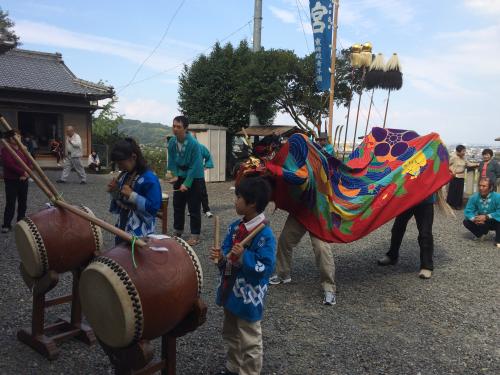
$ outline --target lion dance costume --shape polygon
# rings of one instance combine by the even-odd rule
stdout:
[[[420,202],[438,190],[450,180],[451,176],[448,167],[448,153],[438,134],[432,133],[421,137],[414,131],[395,129],[386,129],[374,127],[372,131],[350,155],[345,164],[334,157],[324,155],[317,146],[302,134],[293,134],[271,159],[254,159],[244,164],[240,169],[238,178],[255,173],[270,175],[274,183],[273,200],[277,207],[290,213],[315,236],[327,242],[348,243],[363,237],[406,210]]]

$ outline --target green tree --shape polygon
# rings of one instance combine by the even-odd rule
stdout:
[[[208,56],[202,55],[189,66],[185,66],[179,80],[179,106],[192,122],[210,123],[227,127],[232,134],[244,127],[248,126],[250,108],[257,116],[261,124],[271,125],[278,110],[288,113],[299,127],[309,133],[317,133],[320,128],[321,120],[327,116],[328,110],[329,92],[317,92],[314,79],[315,75],[315,62],[313,54],[300,58],[292,51],[284,50],[265,50],[255,53],[250,50],[246,42],[242,41],[235,50],[230,43],[223,46],[217,43]],[[354,91],[359,92],[360,71],[351,69],[349,58],[350,50],[342,50],[337,56],[335,95],[335,105],[348,105]]]
[[[4,11],[0,8],[0,53],[5,52],[20,45],[19,41],[19,37],[14,32],[13,28],[15,24],[8,16],[8,12]]]
[[[125,135],[119,130],[119,126],[123,121],[123,116],[119,114],[116,111],[114,107],[116,103],[115,97],[114,99],[105,104],[96,117],[94,116],[92,120],[92,143],[112,145]]]
[[[276,102],[277,96],[281,91],[281,86],[278,78],[286,68],[277,66],[282,60],[275,59],[282,53],[273,51],[265,51],[254,54],[243,40],[236,49],[229,43],[224,46],[216,43],[212,51],[208,56],[202,55],[189,66],[185,66],[179,80],[179,105],[181,109],[190,119],[194,123],[199,122],[219,125],[227,127],[232,134],[248,125],[250,109],[254,111],[262,124],[271,124],[276,112]]]
[[[321,120],[328,116],[329,96],[329,91],[321,92],[317,90],[315,80],[315,58],[313,53],[302,58],[296,57],[294,62],[290,66],[285,82],[283,82],[283,90],[277,101],[277,109],[289,114],[298,126],[306,132],[318,133],[321,125]],[[336,59],[334,103],[338,107],[342,105],[347,106],[352,97],[354,91],[359,92],[360,88],[361,71],[351,69],[349,56],[350,54],[349,50],[345,49],[338,54]]]

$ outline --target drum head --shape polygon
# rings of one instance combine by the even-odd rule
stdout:
[[[19,255],[22,263],[28,275],[34,278],[40,277],[48,270],[48,263],[44,243],[34,223],[28,219],[23,219],[16,224],[15,229],[15,239]]]
[[[137,292],[123,269],[112,261],[104,257],[100,257],[91,263],[82,273],[80,280],[80,295],[83,312],[98,338],[111,347],[119,348],[128,346],[137,338],[138,330],[142,331],[142,319],[137,321],[137,314],[143,312],[139,305],[137,309],[137,297],[135,302],[136,308],[134,312],[134,302],[131,296]]]

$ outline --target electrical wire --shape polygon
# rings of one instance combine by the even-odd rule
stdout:
[[[131,82],[118,88],[118,94],[127,88],[134,85],[150,80],[169,72],[178,68],[192,61],[200,55],[210,50],[213,46],[210,46],[198,53],[194,56],[176,65],[154,74],[150,76],[140,80]],[[253,19],[252,19],[219,41],[223,42],[231,37],[253,22]]]
[[[163,42],[169,31],[172,24],[182,7],[186,1],[187,0],[182,0],[172,16],[163,34],[160,39],[160,40],[157,44],[149,54],[142,62],[135,72],[130,80],[125,86],[122,90],[129,85],[133,83],[138,74],[143,67],[144,65],[152,56],[157,50]]]
[[[310,54],[310,49],[304,26],[302,19],[302,17],[299,6],[298,0],[296,0],[296,5],[299,18],[301,24],[304,37],[307,49]]]

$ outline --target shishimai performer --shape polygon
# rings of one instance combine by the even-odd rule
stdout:
[[[113,179],[108,185],[108,190],[111,194],[111,199],[110,212],[118,215],[116,226],[121,229],[135,236],[139,237],[154,233],[155,229],[155,221],[156,215],[161,205],[162,196],[160,183],[156,175],[149,169],[140,149],[135,140],[131,138],[126,138],[116,143],[111,152],[111,160],[116,163],[121,173],[118,177]],[[115,242],[118,243],[124,240],[116,238]]]
[[[263,158],[259,161],[254,158],[242,165],[238,178],[254,174],[267,175],[273,182],[273,200],[277,208],[286,210],[290,214],[278,244],[277,261],[277,275],[270,281],[274,283],[285,283],[290,280],[291,250],[305,233],[309,231],[321,273],[322,287],[325,293],[324,302],[328,303],[327,290],[335,290],[333,279],[334,268],[329,247],[331,243],[348,243],[363,237],[420,202],[438,190],[452,178],[448,168],[448,153],[437,133],[421,136],[410,130],[374,128],[351,154],[346,163],[324,153],[303,134],[295,134],[269,159]]]

